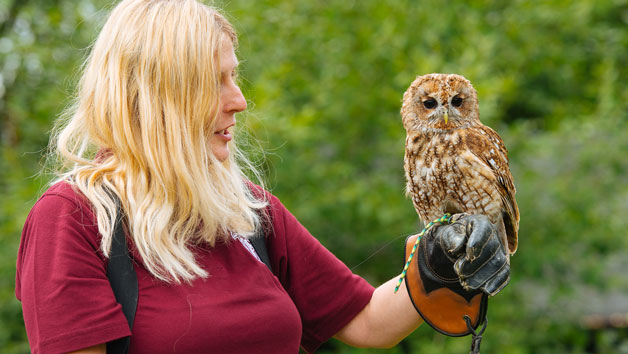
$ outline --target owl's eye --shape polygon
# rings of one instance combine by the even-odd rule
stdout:
[[[451,104],[455,107],[460,107],[462,104],[463,100],[460,96],[456,95],[457,96],[454,96],[451,102]]]
[[[435,107],[436,107],[437,103],[436,99],[430,98],[424,101],[423,100],[423,104],[426,108],[431,109]]]

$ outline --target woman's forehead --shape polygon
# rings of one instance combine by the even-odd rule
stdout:
[[[220,60],[221,66],[221,71],[229,71],[238,66],[239,62],[235,53],[233,43],[227,36],[223,36],[221,46]]]

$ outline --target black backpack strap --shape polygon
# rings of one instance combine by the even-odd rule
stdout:
[[[266,243],[266,240],[272,229],[272,223],[269,210],[267,208],[256,211],[261,222],[259,224],[253,237],[249,239],[250,242],[260,259],[269,269],[272,273],[272,269]]]
[[[272,273],[272,269],[266,245],[266,239],[264,231],[263,233],[264,228],[260,227],[258,231],[254,237],[249,239],[251,244],[262,261],[269,269]]]
[[[138,285],[136,273],[133,266],[133,262],[129,254],[124,230],[122,222],[124,215],[119,202],[115,197],[118,208],[118,214],[116,220],[112,241],[109,261],[107,269],[107,276],[109,280],[117,302],[121,304],[123,313],[127,319],[130,328],[132,331],[138,299]],[[123,337],[107,343],[106,348],[107,354],[124,354],[128,353],[130,341],[130,337]]]

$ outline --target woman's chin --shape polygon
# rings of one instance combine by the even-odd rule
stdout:
[[[212,150],[215,158],[221,162],[223,162],[227,160],[229,156],[229,150],[228,146],[224,146],[226,147],[214,148]]]

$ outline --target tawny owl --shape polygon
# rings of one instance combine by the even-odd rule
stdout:
[[[417,77],[404,94],[401,111],[402,121],[407,133],[404,164],[407,182],[406,189],[421,220],[426,224],[448,213],[466,212],[472,214],[485,214],[497,227],[511,254],[516,252],[518,241],[519,213],[515,198],[515,186],[509,168],[507,151],[500,136],[493,130],[480,122],[477,95],[476,91],[468,80],[461,76],[453,74],[429,74]]]

